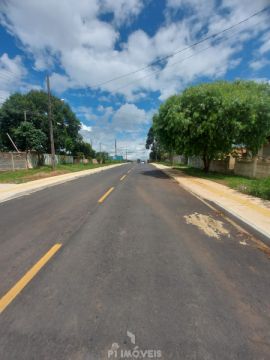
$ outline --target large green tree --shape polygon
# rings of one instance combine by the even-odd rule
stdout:
[[[145,145],[146,149],[150,150],[149,157],[151,161],[161,161],[164,157],[165,154],[164,153],[163,149],[155,135],[153,127],[150,127],[150,128],[147,135],[146,143]]]
[[[90,144],[85,142],[81,139],[79,139],[74,145],[72,151],[73,155],[77,156],[81,156],[82,153],[85,158],[94,158],[95,156],[95,152],[92,148]]]
[[[14,140],[20,150],[23,151],[35,150],[39,153],[44,153],[45,151],[46,142],[47,138],[45,134],[40,129],[36,129],[32,123],[25,121],[20,123],[19,127],[15,129],[13,133],[14,135]]]
[[[17,93],[12,95],[5,101],[0,110],[0,134],[3,147],[11,150],[12,146],[6,134],[7,132],[13,137],[15,134],[16,130],[25,119],[34,126],[35,129],[40,130],[46,135],[45,151],[50,153],[49,130],[48,117],[47,113],[48,109],[48,101],[47,94],[43,91],[31,91],[26,94]],[[83,140],[79,134],[80,126],[80,122],[67,103],[52,95],[52,109],[55,145],[55,147],[57,152],[72,152],[75,143]]]
[[[201,157],[204,163],[204,170],[208,171],[212,159],[227,155],[235,145],[242,144],[254,153],[262,146],[270,132],[270,86],[266,84],[260,84],[250,81],[242,81],[230,82],[221,81],[213,83],[202,84],[188,88],[180,95],[169,98],[160,108],[158,112],[153,118],[153,124],[154,132],[160,141],[168,150],[172,149],[188,156],[195,155]]]

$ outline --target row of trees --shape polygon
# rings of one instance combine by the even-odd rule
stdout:
[[[5,151],[14,150],[13,146],[7,134],[9,134],[20,151],[36,150],[39,153],[50,153],[49,127],[47,109],[48,111],[48,101],[47,94],[43,91],[31,91],[26,94],[17,93],[12,95],[5,101],[0,109],[0,151]],[[81,126],[80,122],[67,103],[56,97],[51,96],[55,146],[56,153],[61,154],[71,154],[75,156],[83,156],[87,158],[91,158],[95,157],[95,152],[89,143],[84,142],[82,137],[79,132]]]
[[[237,81],[233,82],[219,81],[212,83],[206,83],[190,87],[180,94],[168,98],[166,102],[162,104],[153,118],[153,124],[148,134],[146,148],[152,149],[151,158],[159,158],[162,151],[190,156],[200,156],[204,164],[204,170],[208,172],[211,161],[215,158],[221,158],[232,152],[235,147],[240,146],[244,147],[255,155],[259,149],[267,140],[270,135],[270,84],[257,83],[253,81]]]

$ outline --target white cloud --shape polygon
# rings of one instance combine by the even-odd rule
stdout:
[[[80,132],[86,141],[91,142],[95,150],[98,152],[101,144],[102,149],[114,155],[114,142],[117,138],[117,145],[119,154],[125,155],[127,149],[129,154],[129,158],[146,157],[148,153],[145,148],[145,139],[147,130],[144,125],[150,124],[154,110],[146,111],[133,104],[126,103],[122,105],[115,111],[111,106],[98,108],[99,113],[94,122],[91,116],[92,126],[87,125],[87,118],[88,114],[93,114],[93,110],[90,108],[84,108],[80,110],[84,111],[86,121],[82,121],[83,126]],[[86,128],[89,126],[91,130]]]
[[[3,103],[6,98],[8,98],[11,93],[19,89],[23,90],[25,86],[23,82],[23,78],[27,73],[22,63],[22,60],[20,56],[15,56],[14,58],[10,58],[5,52],[0,58],[0,79],[1,83],[0,98],[0,104]]]
[[[62,67],[61,74],[52,73],[52,89],[59,92],[68,88],[93,87],[112,78],[130,72],[134,72],[161,57],[167,56],[177,49],[182,49],[204,36],[212,34],[238,22],[268,4],[268,0],[242,0],[224,0],[219,2],[212,0],[167,0],[167,13],[185,10],[185,19],[176,21],[172,14],[167,16],[167,21],[161,24],[154,35],[150,36],[141,29],[134,31],[122,44],[119,32],[119,26],[124,23],[128,23],[141,12],[145,3],[141,0],[97,0],[63,1],[48,0],[44,3],[33,0],[11,0],[6,3],[5,15],[0,18],[5,27],[20,40],[27,51],[33,55],[36,69],[54,69],[54,63]],[[169,58],[162,66],[156,64],[138,73],[97,87],[112,94],[122,93],[129,102],[133,102],[153,91],[160,92],[160,98],[163,99],[200,77],[218,78],[240,62],[241,43],[262,35],[268,25],[267,12],[239,26],[220,42],[207,42],[203,45],[212,47],[201,54],[195,55],[202,47],[197,47]],[[269,40],[266,33],[261,39],[261,53],[265,53],[270,49]],[[113,14],[113,21],[109,23],[103,20],[99,15]],[[158,69],[162,70],[150,76],[151,71]]]
[[[167,0],[167,11],[179,9],[186,9],[186,16],[183,20],[174,21],[170,17],[157,31],[152,37],[140,29],[131,33],[126,42],[121,44],[121,48],[115,49],[116,41],[120,41],[118,29],[119,24],[130,21],[142,11],[144,3],[142,0],[134,0],[126,1],[122,0],[62,1],[47,0],[46,3],[33,0],[11,0],[6,3],[5,16],[0,19],[11,33],[17,36],[28,51],[34,56],[36,69],[42,69],[52,67],[55,62],[61,66],[65,74],[52,74],[52,88],[59,92],[69,88],[92,87],[107,80],[129,72],[133,72],[147,64],[152,63],[159,57],[167,56],[176,49],[180,49],[185,47],[198,39],[199,31],[204,30],[205,36],[221,30],[243,19],[268,3],[268,0],[246,0],[242,1],[232,0],[223,0],[218,9],[214,0],[208,0],[203,2],[199,0]],[[189,55],[195,53],[198,49],[176,55],[168,61],[161,72],[147,78],[149,71],[157,70],[157,65],[126,78],[100,86],[100,89],[115,93],[125,94],[128,101],[135,101],[150,91],[161,91],[161,99],[169,94],[180,89],[199,76],[222,77],[232,65],[232,61],[241,49],[239,43],[255,37],[266,27],[267,21],[266,13],[238,28],[242,31],[229,40],[219,44],[207,43],[213,47],[201,55],[189,59],[184,66],[172,66],[173,62],[179,61]],[[99,14],[112,13],[114,19],[111,23],[101,20]],[[268,51],[269,43],[266,38],[261,47],[261,52]],[[255,27],[255,20],[262,22]],[[130,82],[134,82],[130,86],[122,87]],[[220,11],[226,9],[227,15]]]
[[[167,3],[168,9],[176,10],[180,9],[184,10],[185,9],[190,9],[194,12],[201,17],[203,17],[213,11],[215,7],[215,0],[203,0],[205,1],[197,0],[167,0]]]
[[[58,93],[60,93],[66,90],[67,88],[72,87],[73,87],[73,83],[75,85],[70,79],[69,77],[57,73],[53,73],[50,77],[50,81],[51,89],[57,92]]]
[[[140,13],[143,8],[143,1],[141,0],[101,0],[101,12],[112,12],[114,16],[115,22],[119,25],[126,22],[130,23],[129,22]]]
[[[270,51],[270,32],[266,32],[262,38],[262,41],[263,43],[260,48],[259,51],[262,54],[264,54]]]
[[[138,131],[142,125],[149,124],[151,120],[148,113],[144,110],[143,109],[139,109],[136,105],[127,103],[123,105],[114,113],[112,123],[115,129],[125,131],[134,131],[135,129]]]
[[[254,60],[249,63],[249,65],[252,69],[256,71],[261,69],[266,66],[270,64],[270,60],[269,60],[265,58],[261,58],[261,59]]]
[[[86,106],[80,106],[73,109],[79,117],[81,117],[89,121],[94,121],[98,119],[98,116],[95,114],[94,114],[92,109]]]
[[[81,123],[81,130],[85,131],[90,132],[92,131],[92,127],[90,126],[88,126],[83,123]]]

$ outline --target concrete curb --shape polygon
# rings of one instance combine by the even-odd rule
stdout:
[[[43,179],[36,180],[21,184],[16,185],[16,187],[13,186],[9,188],[0,190],[0,203],[1,203],[20,197],[42,190],[46,188],[65,183],[66,182],[74,180],[79,178],[97,173],[111,169],[115,167],[126,165],[126,163],[119,164],[115,164],[97,168],[79,171],[77,172],[69,173],[52,177],[48,177]]]

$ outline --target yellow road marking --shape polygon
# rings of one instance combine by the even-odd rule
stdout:
[[[53,256],[61,247],[63,245],[59,243],[57,243],[33,266],[4,296],[0,299],[0,313],[2,313],[5,309],[14,299],[24,288],[34,277],[41,269]]]
[[[120,181],[124,180],[127,175],[126,174],[124,175],[120,178]]]
[[[111,187],[98,201],[98,203],[102,203],[110,194],[114,189],[114,187]]]

